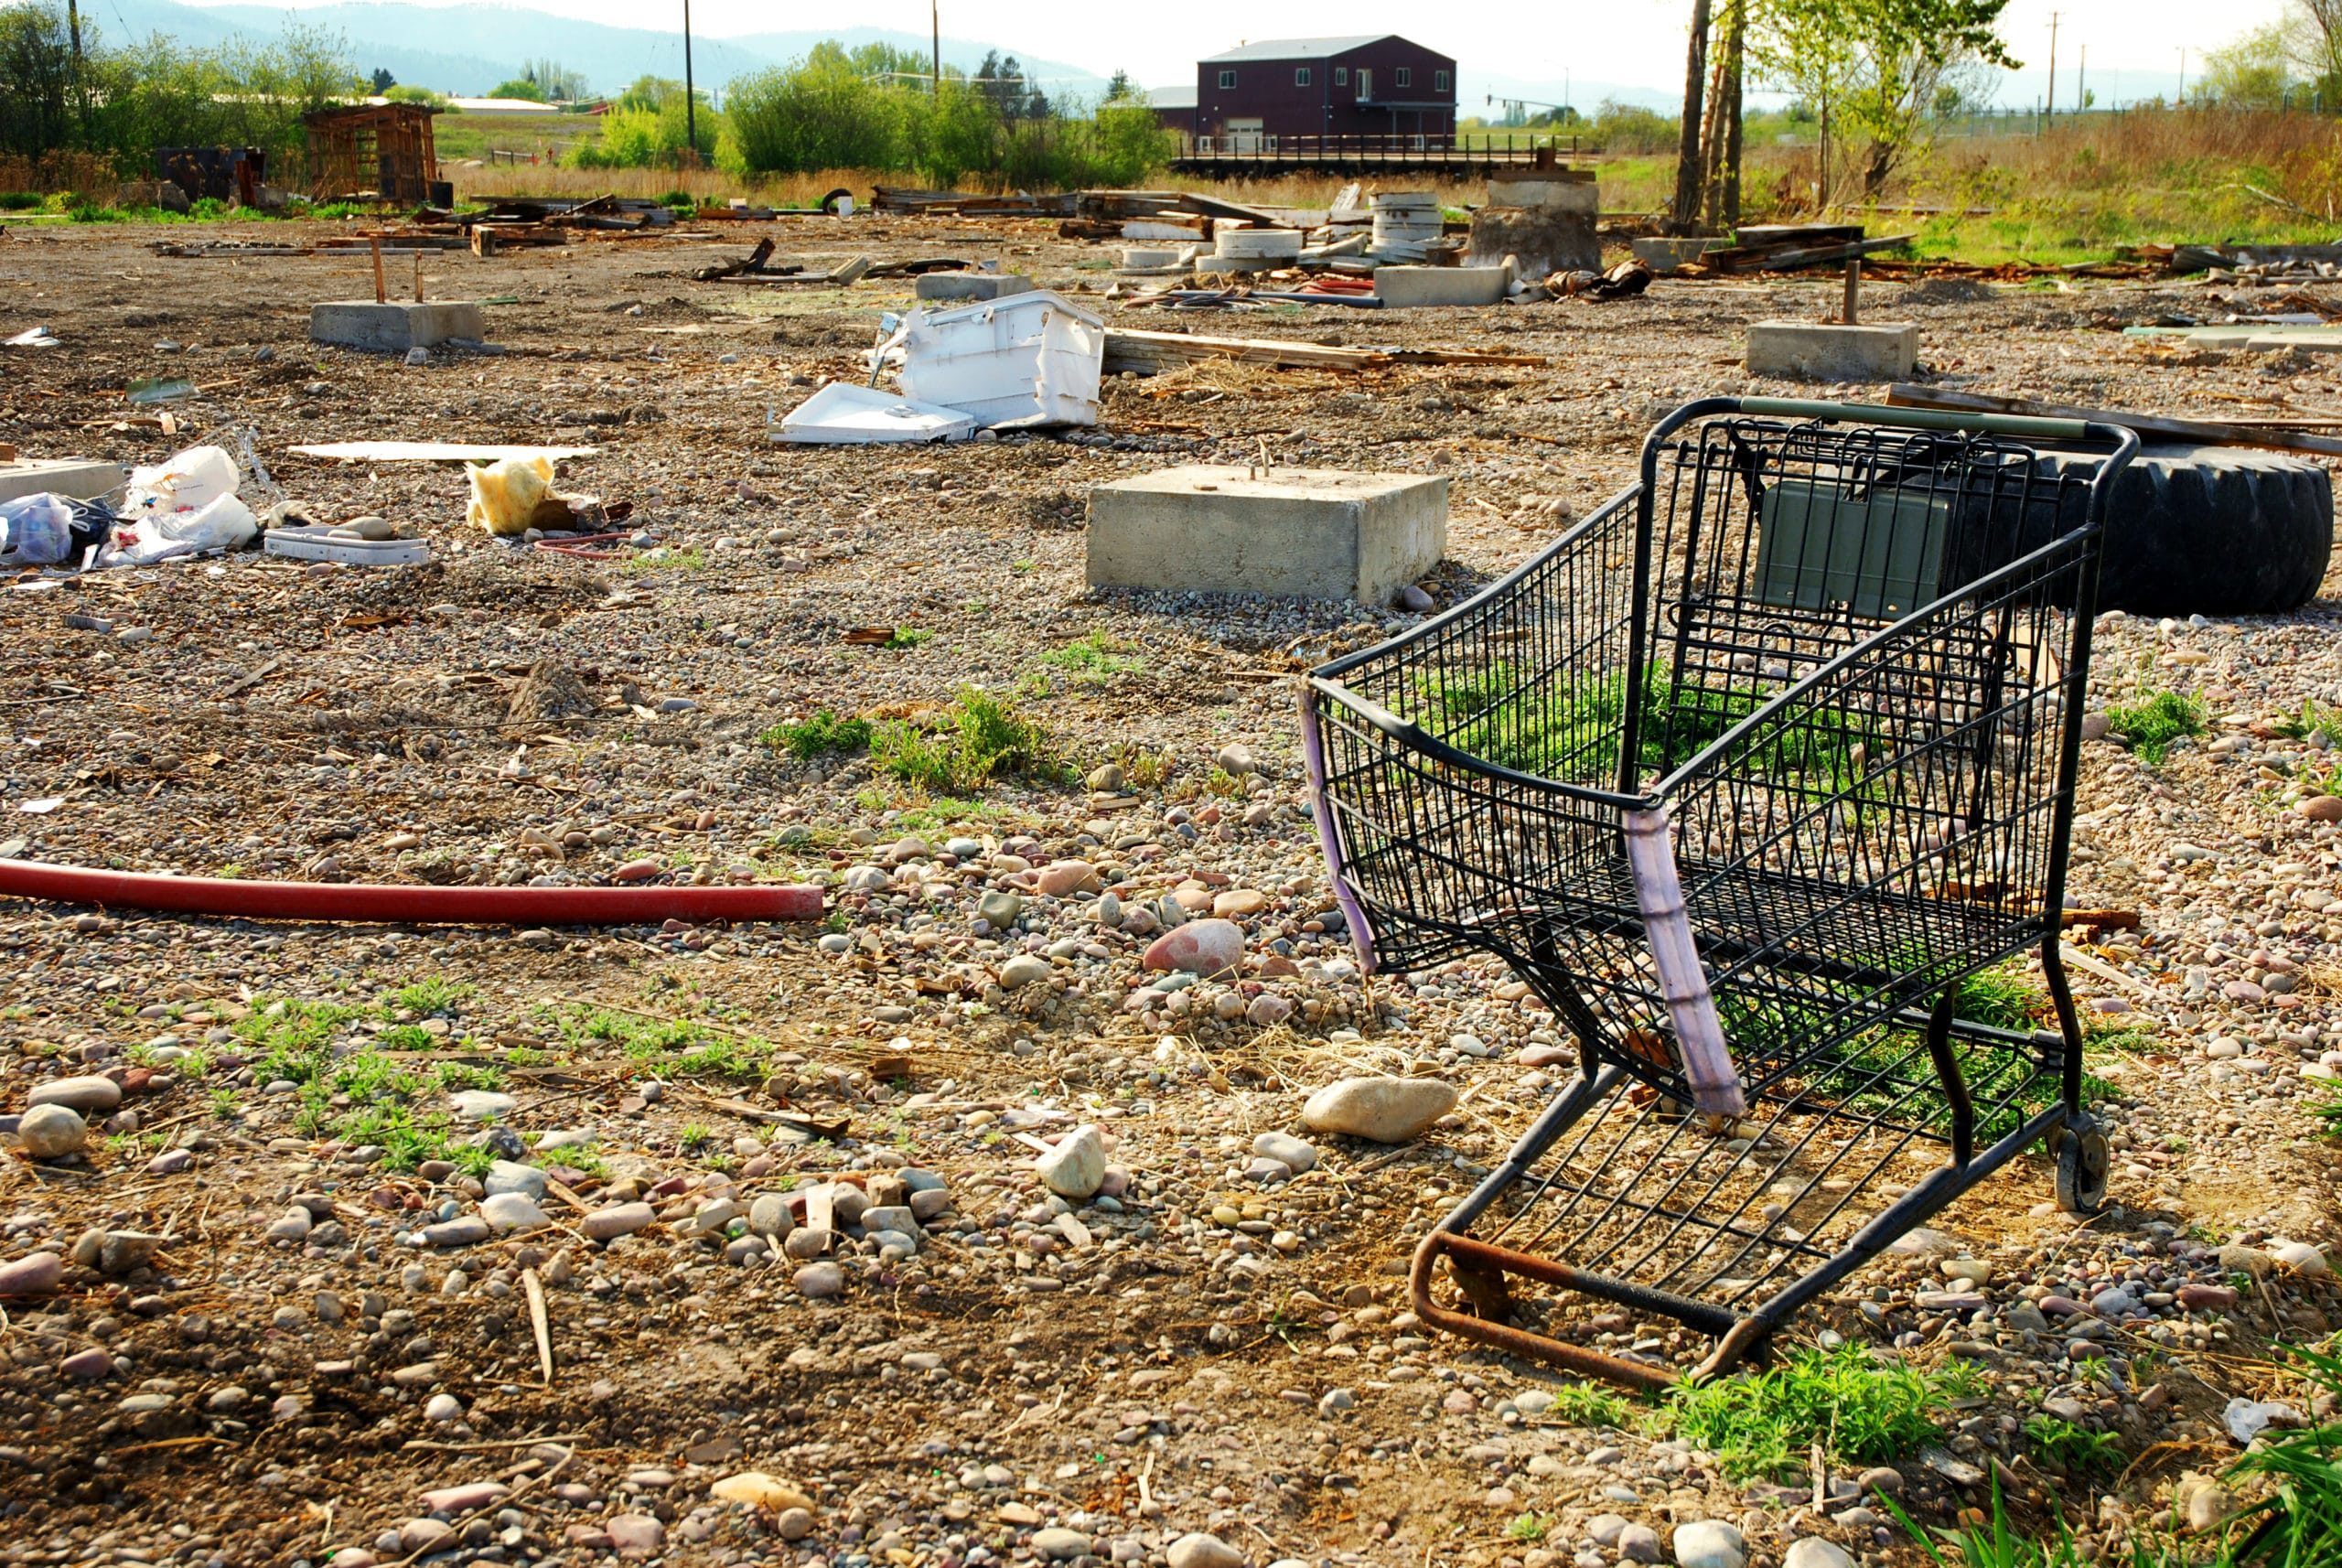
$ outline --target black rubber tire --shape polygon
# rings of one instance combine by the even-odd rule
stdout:
[[[2315,596],[2333,548],[2334,502],[2331,474],[2308,458],[2257,449],[2177,445],[2146,445],[2116,482],[2110,506],[2098,607],[2145,616],[2278,614],[2297,608]],[[2094,470],[2099,459],[2092,456],[2044,452],[2036,467],[2047,477]],[[2079,494],[2068,509],[2079,521]]]

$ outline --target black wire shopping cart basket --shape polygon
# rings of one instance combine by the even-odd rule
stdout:
[[[1502,956],[1577,1038],[1580,1069],[1502,1162],[1422,1243],[1412,1274],[1415,1310],[1441,1328],[1628,1384],[1672,1381],[1683,1334],[1617,1351],[1617,1324],[1578,1323],[1553,1295],[1518,1299],[1514,1280],[1677,1321],[1714,1341],[1681,1356],[1704,1375],[1757,1351],[1785,1318],[2038,1140],[2054,1150],[2059,1201],[2087,1210],[2103,1201],[2107,1146],[2081,1104],[2081,1036],[2057,946],[2106,499],[2138,441],[2112,425],[1755,399],[1710,399],[1676,411],[1644,445],[1640,481],[1477,597],[1390,642],[1315,671],[1304,693],[1305,746],[1336,895],[1368,970],[1421,971],[1476,950]],[[1955,1015],[1959,982],[2037,945],[2059,1030],[1988,1028]],[[1441,1304],[1441,1259],[1466,1305]]]

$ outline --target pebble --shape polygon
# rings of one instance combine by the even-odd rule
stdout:
[[[1085,1201],[1099,1193],[1106,1175],[1106,1158],[1101,1132],[1095,1124],[1082,1126],[1060,1140],[1049,1153],[1037,1159],[1036,1166],[1044,1186],[1058,1196],[1076,1201]]]
[[[1654,1529],[1639,1522],[1628,1522],[1619,1531],[1615,1543],[1620,1561],[1653,1564],[1664,1562],[1661,1541]]]
[[[424,1227],[421,1234],[425,1245],[436,1247],[458,1247],[475,1245],[489,1239],[492,1232],[489,1219],[479,1215],[464,1215],[455,1219]]]
[[[763,1472],[748,1471],[724,1477],[710,1486],[710,1495],[720,1499],[767,1509],[778,1513],[791,1509],[811,1510],[813,1500],[801,1491]]]
[[[43,1294],[55,1289],[63,1278],[63,1260],[60,1253],[43,1250],[0,1265],[0,1297],[17,1297]]]
[[[2277,1263],[2302,1275],[2314,1278],[2325,1275],[2330,1272],[2325,1254],[2318,1247],[2305,1242],[2289,1242],[2275,1248],[2271,1255]]]
[[[547,1192],[548,1175],[543,1169],[523,1163],[507,1159],[500,1159],[492,1163],[483,1181],[484,1190],[490,1197],[506,1194],[520,1194],[541,1203]]]
[[[112,1355],[102,1348],[92,1348],[76,1353],[62,1359],[58,1368],[60,1374],[74,1380],[89,1381],[101,1380],[113,1374],[114,1366]],[[0,1289],[0,1294],[10,1294]]]
[[[997,981],[1004,991],[1013,991],[1038,982],[1047,981],[1053,968],[1047,960],[1034,954],[1019,954],[1010,959],[1001,966]]]
[[[1172,1542],[1165,1552],[1169,1568],[1244,1568],[1246,1560],[1243,1554],[1215,1535],[1204,1532],[1188,1532]]]
[[[1243,959],[1245,937],[1241,928],[1227,918],[1205,918],[1187,922],[1155,939],[1145,950],[1141,962],[1146,971],[1188,972],[1209,978],[1234,971]]]
[[[591,1240],[606,1241],[628,1235],[651,1225],[657,1219],[657,1212],[649,1203],[638,1201],[612,1205],[592,1211],[584,1217],[578,1228]]]
[[[42,1104],[27,1111],[17,1123],[16,1136],[26,1154],[37,1160],[59,1159],[81,1152],[87,1138],[87,1123],[77,1112],[61,1104]]]
[[[94,1112],[110,1112],[119,1106],[123,1098],[122,1087],[112,1079],[98,1076],[81,1076],[55,1079],[35,1086],[27,1097],[27,1106],[59,1105],[86,1115]]]
[[[752,1234],[775,1240],[786,1239],[795,1228],[794,1217],[787,1196],[779,1193],[767,1193],[758,1196],[750,1205],[747,1214],[747,1226]]]
[[[522,1191],[507,1191],[489,1196],[481,1205],[481,1218],[499,1234],[532,1231],[551,1223],[536,1200]]]
[[[1672,1551],[1679,1568],[1745,1568],[1747,1552],[1742,1532],[1735,1526],[1720,1520],[1698,1520],[1678,1526],[1673,1534]]]
[[[1360,1137],[1387,1144],[1413,1140],[1456,1106],[1457,1096],[1453,1087],[1439,1079],[1388,1077],[1355,1077],[1327,1085],[1311,1095],[1302,1110],[1303,1122],[1315,1132]]]
[[[306,1240],[314,1226],[314,1222],[307,1209],[297,1206],[287,1210],[266,1227],[265,1235],[269,1240],[296,1244]]]
[[[1318,1163],[1318,1151],[1304,1139],[1275,1132],[1263,1132],[1253,1139],[1252,1149],[1255,1155],[1282,1163],[1296,1174],[1313,1170]]]
[[[1782,1568],[1855,1568],[1855,1559],[1841,1546],[1821,1537],[1806,1536],[1791,1543],[1782,1559]]]
[[[498,1121],[510,1117],[518,1103],[513,1096],[497,1091],[482,1090],[464,1090],[450,1093],[449,1099],[456,1114],[462,1119],[472,1121]]]
[[[795,1286],[801,1294],[811,1299],[825,1299],[838,1295],[844,1287],[843,1272],[838,1263],[832,1262],[812,1262],[798,1271],[794,1277]]]
[[[1058,860],[1041,868],[1037,875],[1036,887],[1043,896],[1062,898],[1080,893],[1098,891],[1101,884],[1097,868],[1089,861],[1079,859]]]
[[[624,1513],[611,1517],[603,1527],[621,1558],[644,1558],[659,1552],[666,1545],[666,1528],[659,1519],[650,1514]]]
[[[1091,1552],[1091,1537],[1080,1531],[1060,1526],[1037,1530],[1030,1539],[1030,1546],[1040,1556],[1050,1561],[1066,1561],[1087,1555]]]

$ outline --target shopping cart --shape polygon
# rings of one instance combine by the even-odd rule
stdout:
[[[2038,1140],[2051,1144],[2059,1202],[2087,1211],[2103,1201],[2107,1145],[2082,1105],[2080,1033],[2057,946],[2105,501],[2137,438],[2112,425],[1755,399],[1710,399],[1676,411],[1644,445],[1640,481],[1476,598],[1388,643],[1315,671],[1303,696],[1305,743],[1334,891],[1367,968],[1415,972],[1477,950],[1503,957],[1577,1038],[1580,1069],[1495,1170],[1424,1240],[1413,1260],[1413,1304],[1424,1321],[1487,1343],[1635,1385],[1715,1372],[1758,1350],[1785,1318]],[[2045,1033],[1985,1026],[1957,1015],[1961,980],[2036,945],[2060,1028]],[[1633,1338],[1627,1315],[1582,1322],[1555,1298],[1517,1299],[1518,1279],[1688,1326]],[[1466,1306],[1443,1305],[1435,1288],[1444,1258]]]

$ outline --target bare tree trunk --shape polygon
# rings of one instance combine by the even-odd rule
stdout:
[[[1706,102],[1701,138],[1701,226],[1713,231],[1717,220],[1718,194],[1725,123],[1724,110],[1727,51],[1720,48],[1714,51],[1707,76]],[[1724,0],[1727,16],[1736,7],[1737,0]]]
[[[1740,222],[1744,144],[1743,86],[1745,73],[1746,0],[1734,0],[1725,42],[1727,70],[1724,100],[1720,108],[1727,124],[1718,218],[1721,228],[1735,230]]]
[[[1711,0],[1693,0],[1687,59],[1686,80],[1672,214],[1674,226],[1679,230],[1688,230],[1697,219],[1701,196],[1701,136],[1707,44],[1711,20]]]

